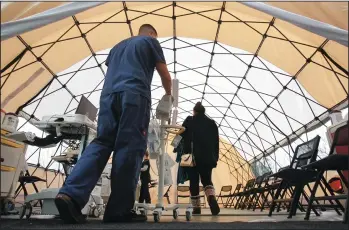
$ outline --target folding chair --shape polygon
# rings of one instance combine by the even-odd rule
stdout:
[[[232,193],[231,194],[232,186],[230,185],[225,185],[227,186],[222,186],[219,194],[216,196],[218,204],[220,204],[224,207],[226,207],[226,204],[229,198],[231,197]],[[223,198],[226,198],[225,203],[223,199]],[[219,202],[219,199],[221,199],[221,202]]]
[[[236,204],[234,208],[235,209],[240,208],[242,206],[243,202],[249,194],[249,190],[252,189],[255,183],[255,179],[251,179],[249,180],[248,180],[244,189],[241,193],[238,194],[238,199]]]
[[[302,211],[303,209],[303,205],[299,203],[301,194],[309,204],[309,199],[308,195],[304,192],[304,186],[310,183],[315,181],[316,171],[312,170],[307,170],[301,167],[306,165],[315,161],[317,157],[318,152],[318,148],[320,140],[320,136],[316,136],[315,138],[302,144],[297,146],[296,150],[291,163],[289,167],[276,173],[271,175],[271,176],[282,179],[273,197],[270,208],[269,212],[269,216],[271,216],[277,203],[280,205],[280,203],[290,203],[289,213],[288,218],[292,218],[292,216],[296,215],[298,205]],[[281,193],[285,194],[291,186],[295,188],[291,190],[291,198],[280,198],[282,197]],[[314,214],[319,215],[317,211],[313,208]]]
[[[204,207],[206,207],[205,194],[204,188],[203,186],[199,186],[199,193],[200,205]]]
[[[177,186],[177,202],[175,203],[180,204],[185,204],[190,203],[190,191],[189,186]],[[188,198],[188,202],[186,203],[181,203],[179,202],[179,198],[186,199],[184,198]]]
[[[188,186],[177,186],[177,204],[185,204],[190,203],[190,198],[191,196],[190,191],[190,187]],[[206,202],[204,198],[205,198],[204,191],[204,190],[203,186],[200,186],[199,189],[200,205],[202,206],[206,206]],[[181,203],[179,202],[179,198],[186,199],[184,198],[188,198],[188,202],[186,203]]]
[[[289,186],[285,183],[281,184],[282,179],[280,178],[275,177],[272,175],[267,175],[264,180],[264,185],[265,186],[260,189],[260,196],[262,197],[262,201],[260,206],[260,210],[262,211],[266,208],[270,208],[272,203],[272,201],[276,191],[281,188],[281,192],[279,198],[280,199],[285,199],[286,197],[290,197],[290,196],[294,191],[292,187],[293,186]],[[283,203],[285,207],[289,209],[290,205],[287,204],[287,202],[280,202],[278,205],[277,212],[281,211],[281,206]],[[280,172],[289,168],[291,166],[286,166],[279,169],[278,172]],[[269,201],[269,197],[271,197],[271,201]],[[255,209],[254,207],[253,212]]]
[[[265,183],[263,188],[261,188],[262,192],[261,190],[260,196],[262,197],[262,204],[260,207],[260,211],[263,211],[266,207],[270,207],[270,205],[272,201],[269,202],[269,198],[270,196],[272,200],[275,193],[275,192],[279,187],[282,180],[283,179],[273,177],[272,175],[269,175],[265,177],[264,182]],[[278,172],[279,172],[285,169],[289,168],[289,166],[287,166],[279,169]],[[254,207],[253,212],[255,209]]]
[[[238,198],[238,194],[239,194],[242,187],[242,184],[237,184],[237,186],[236,186],[234,191],[228,198],[226,202],[225,207],[226,208],[234,206],[234,200]]]
[[[244,198],[240,205],[241,209],[246,209],[244,208],[250,209],[251,205],[252,206],[254,198],[255,198],[256,193],[256,189],[260,187],[263,182],[264,176],[263,178],[263,174],[262,176],[258,176],[255,180],[255,182],[251,188],[245,192]]]
[[[36,176],[31,176],[28,170],[27,170],[24,175],[20,176],[18,180],[19,184],[15,192],[15,199],[20,193],[22,189],[24,194],[24,198],[29,195],[28,194],[26,187],[27,184],[32,184],[33,187],[36,193],[39,193],[38,189],[35,183],[40,182],[46,182],[46,180],[44,179],[42,179]],[[41,200],[39,201],[40,207],[42,207],[42,202]]]
[[[312,207],[324,207],[335,208],[336,212],[341,215],[337,208],[341,209],[344,214],[343,220],[344,224],[348,222],[348,194],[335,195],[330,186],[326,180],[324,176],[325,171],[333,170],[337,171],[344,185],[348,188],[348,182],[341,171],[345,170],[349,170],[349,154],[347,150],[345,155],[337,153],[338,154],[334,154],[337,147],[349,147],[348,124],[340,127],[335,131],[333,142],[328,156],[322,159],[304,166],[304,168],[311,170],[317,170],[317,174],[314,186],[311,192],[309,203],[306,214],[305,220],[309,220],[310,215]],[[319,185],[321,186],[325,186],[331,195],[327,194],[326,189],[324,195],[326,196],[317,197],[316,194]],[[320,200],[329,201],[331,204],[320,204],[314,205],[313,202]],[[341,199],[346,199],[346,207],[344,208],[342,204],[338,201]],[[333,203],[334,200],[336,204]]]
[[[247,209],[251,209],[249,208],[253,207],[253,212],[257,206],[258,203],[260,208],[262,206],[260,199],[262,195],[262,200],[264,200],[264,194],[267,183],[269,181],[269,177],[272,173],[271,171],[269,172],[265,173],[258,179],[256,179],[256,182],[255,187],[252,192],[252,196],[249,202]]]

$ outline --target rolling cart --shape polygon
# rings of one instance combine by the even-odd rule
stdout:
[[[187,221],[190,221],[192,217],[193,208],[191,204],[177,204],[169,205],[165,207],[163,203],[164,189],[164,177],[165,161],[164,157],[165,149],[165,144],[168,140],[167,139],[169,133],[176,134],[183,130],[184,127],[173,125],[168,125],[165,123],[169,120],[172,107],[172,97],[165,95],[160,101],[158,106],[156,110],[156,118],[160,120],[160,150],[158,158],[159,162],[159,172],[158,195],[157,204],[153,205],[149,204],[136,203],[134,207],[142,213],[146,215],[148,210],[152,210],[154,219],[155,222],[159,222],[164,211],[172,211],[174,219],[177,219],[179,215],[179,209],[186,209],[185,214]]]

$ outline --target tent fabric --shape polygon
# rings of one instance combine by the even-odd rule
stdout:
[[[82,2],[76,2],[74,3],[68,3],[32,16],[27,18],[18,20],[14,22],[10,22],[2,24],[1,40],[5,40],[16,35],[35,29],[54,22],[67,17],[71,16],[105,3],[101,2]],[[291,23],[315,33],[328,39],[336,41],[344,46],[348,46],[348,31],[314,20],[276,8],[260,2],[241,2],[243,4],[273,16]]]
[[[347,2],[284,2],[270,1],[268,2],[264,2],[264,4],[276,7],[295,14],[301,15],[305,17],[325,23],[348,31],[348,6]],[[43,4],[39,2],[16,2],[14,5],[14,2],[1,2],[1,7],[7,10],[2,11],[1,18],[2,23],[16,20],[36,14],[56,7],[67,3],[64,2],[47,2]],[[200,3],[203,4],[212,4],[209,2],[207,3]],[[86,1],[78,2],[82,4]]]
[[[315,53],[317,48],[321,47],[328,53],[342,66],[346,69],[348,68],[348,56],[347,48],[333,41],[329,41],[323,37],[307,31],[279,19],[274,20],[272,16],[235,2],[229,2],[225,4],[225,11],[220,15],[222,3],[202,3],[198,4],[180,2],[176,8],[178,17],[176,21],[177,36],[190,37],[213,40],[217,31],[217,23],[211,20],[207,21],[206,25],[202,26],[201,20],[208,17],[217,21],[220,17],[222,21],[243,21],[266,22],[264,23],[249,23],[247,27],[239,23],[223,23],[220,27],[218,41],[229,46],[237,47],[252,53],[256,52],[265,32],[269,37],[264,41],[258,55],[283,70],[292,76],[297,75],[298,79],[310,94],[322,105],[329,108],[337,104],[344,98],[348,79],[339,72],[339,81],[331,77],[332,73],[327,70],[331,68],[323,56]],[[15,37],[2,42],[2,51],[1,69],[26,48],[48,43],[55,41],[70,27],[74,24],[74,20],[82,22],[90,22],[108,20],[109,16],[123,10],[123,4],[119,2],[113,2],[96,7],[76,15],[75,19],[67,18],[35,30],[22,34],[20,38]],[[29,99],[34,96],[51,81],[55,73],[62,71],[88,55],[91,51],[84,44],[76,47],[76,41],[62,43],[60,51],[51,52],[41,58],[50,68],[43,73],[4,108],[8,111],[15,111]],[[155,13],[142,16],[141,12],[149,12],[169,4],[163,3],[141,3],[131,2],[126,5],[131,9],[128,14],[129,19],[133,19],[131,24],[134,31],[145,20],[157,27],[161,37],[173,36],[172,7],[157,10],[157,14],[162,15],[164,20],[159,21]],[[102,29],[91,31],[86,37],[94,43],[95,52],[109,47],[121,40],[131,35],[128,24],[119,24],[118,33],[106,32],[105,39],[98,39],[99,33]],[[1,91],[5,97],[17,88],[17,75],[21,75],[21,79],[27,78],[43,64],[38,62],[12,74]],[[72,46],[80,51],[68,55],[61,62],[55,62],[55,58],[66,56],[64,50],[70,50]],[[128,22],[124,15],[120,13],[108,21]],[[40,50],[35,56],[30,52],[23,58],[30,62],[35,61],[40,54]],[[65,39],[81,36],[81,32],[73,28]],[[85,24],[80,28],[86,32],[93,27],[93,24]],[[299,73],[310,57],[318,64],[310,63]],[[105,24],[100,27],[107,31],[112,25]],[[240,31],[237,36],[231,36],[231,31]],[[40,3],[36,8],[45,7],[45,3]],[[269,23],[273,20],[274,27],[269,28]],[[134,20],[141,15],[143,20]],[[192,14],[191,12],[204,12],[200,14]],[[313,85],[314,77],[318,83]],[[324,91],[330,91],[327,95],[323,94]],[[260,32],[256,34],[253,29]],[[3,81],[8,77],[2,77]],[[6,7],[2,11],[6,12]],[[298,50],[293,47],[297,46]],[[327,67],[323,68],[319,65]]]
[[[220,162],[213,179],[223,185],[226,180],[219,175],[231,175],[235,183],[246,181],[254,175],[249,163],[261,160],[273,171],[287,164],[295,146],[321,132],[324,146],[326,142],[324,135],[328,121],[329,109],[340,104],[341,109],[345,107],[348,93],[348,47],[343,44],[347,29],[343,19],[348,19],[347,11],[341,2],[331,5],[311,3],[306,11],[301,3],[295,3],[221,2],[154,2],[62,3],[34,3],[22,2],[2,5],[1,12],[2,31],[1,52],[1,106],[7,112],[20,111],[27,119],[21,120],[20,131],[34,130],[38,136],[43,134],[27,121],[49,114],[73,113],[82,94],[86,96],[98,107],[98,101],[106,70],[104,63],[109,49],[121,40],[137,34],[138,27],[145,22],[151,24],[157,29],[172,77],[180,80],[179,124],[190,114],[195,101],[202,100],[208,115],[218,123],[220,132]],[[52,168],[59,167],[49,157],[64,151],[65,143],[43,153],[32,147],[28,148],[27,161]],[[152,86],[153,112],[163,93],[159,76],[155,74]],[[322,146],[325,155],[328,147]]]

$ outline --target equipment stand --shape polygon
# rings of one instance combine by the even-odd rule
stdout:
[[[157,203],[155,206],[150,204],[144,204],[136,203],[135,208],[140,210],[141,213],[147,215],[147,210],[153,210],[154,221],[159,222],[161,218],[163,211],[168,211],[173,210],[173,218],[177,219],[179,215],[179,208],[186,208],[185,216],[187,221],[190,221],[192,217],[193,208],[191,204],[179,204],[169,205],[165,208],[163,204],[164,188],[164,176],[165,172],[164,170],[165,164],[165,160],[164,156],[165,152],[165,143],[168,137],[167,133],[177,134],[178,132],[169,129],[184,129],[183,127],[174,125],[166,125],[166,121],[167,121],[170,113],[171,107],[168,103],[171,104],[171,100],[167,100],[163,98],[159,103],[157,110],[160,115],[156,117],[161,120],[160,127],[160,144],[159,165],[159,169],[158,174],[159,172],[158,195]]]

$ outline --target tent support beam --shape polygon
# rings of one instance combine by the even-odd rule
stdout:
[[[336,27],[304,16],[289,12],[279,8],[268,5],[262,2],[239,2],[242,4],[257,10],[273,16],[284,21],[286,21],[294,25],[304,29],[312,32],[326,38],[337,42],[347,47],[348,47],[348,31],[341,29]]]

